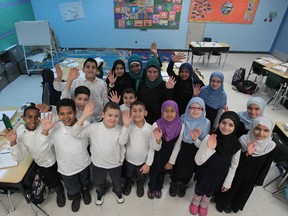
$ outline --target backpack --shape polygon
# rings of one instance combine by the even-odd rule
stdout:
[[[237,86],[238,83],[244,81],[245,77],[246,69],[244,68],[241,68],[237,69],[234,73],[232,78],[232,82],[231,84],[235,86]]]
[[[55,90],[53,85],[54,77],[53,71],[50,69],[43,69],[41,72],[41,73],[43,80],[41,83],[43,87],[42,98],[42,103],[49,105],[56,105],[56,103],[60,100],[61,94],[61,92]]]
[[[193,76],[192,74],[193,84],[199,84],[201,87],[205,85],[205,82],[204,77],[198,69],[197,67],[194,71],[193,69]]]
[[[256,89],[257,85],[257,84],[252,81],[248,80],[244,80],[244,81],[237,83],[236,88],[238,91],[246,94],[250,94],[252,95]]]
[[[37,204],[35,205],[43,203],[43,201],[47,199],[48,196],[50,191],[48,187],[43,178],[42,179],[37,171],[33,181],[32,186],[31,195],[30,199],[32,203]]]

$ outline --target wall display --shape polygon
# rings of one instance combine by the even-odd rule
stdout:
[[[191,0],[191,2],[188,20],[190,22],[213,22],[228,23],[251,24],[253,20],[259,1],[260,0],[228,0],[230,1],[224,0]]]
[[[179,25],[181,12],[182,8],[182,0],[114,0],[114,18],[115,28],[124,29],[138,28],[139,29],[179,29]]]

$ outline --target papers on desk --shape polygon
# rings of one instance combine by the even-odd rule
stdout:
[[[261,59],[265,60],[273,64],[281,64],[282,62],[276,59],[269,57],[261,57]]]
[[[75,60],[69,59],[65,59],[64,61],[60,63],[61,65],[69,68],[73,68],[79,66],[79,65]]]
[[[222,47],[222,45],[216,42],[191,42],[191,44],[195,47]]]
[[[28,60],[32,60],[34,62],[43,62],[43,61],[46,56],[46,54],[44,53],[37,53],[39,54],[28,56],[27,58]]]
[[[255,61],[263,65],[268,65],[269,63],[270,62],[265,60],[261,58],[260,59],[256,59]]]
[[[287,67],[288,67],[288,63],[284,63],[284,64],[281,65]]]
[[[0,153],[0,169],[3,168],[13,167],[18,165],[18,162],[14,161],[12,157],[11,152],[7,152],[3,153]]]
[[[287,71],[287,67],[279,65],[275,66],[271,68],[274,69],[280,72],[286,73],[285,72]]]

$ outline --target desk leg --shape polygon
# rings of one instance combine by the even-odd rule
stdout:
[[[8,211],[1,201],[0,200],[0,205],[2,208],[6,216],[9,212]]]
[[[227,51],[225,57],[223,64],[223,68],[224,68],[227,58],[229,51]]]
[[[8,191],[8,194],[7,194],[10,206],[11,210],[11,212],[14,212],[15,211],[12,201],[11,197],[11,193],[9,189]]]

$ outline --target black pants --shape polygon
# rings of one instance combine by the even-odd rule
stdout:
[[[146,175],[141,173],[140,170],[144,164],[139,165],[135,165],[125,160],[124,163],[126,174],[126,179],[136,179],[140,184],[144,184],[145,183]]]
[[[62,176],[65,186],[67,190],[69,200],[70,199],[74,199],[79,197],[80,195],[81,197],[81,192],[82,188],[88,188],[90,183],[90,165],[80,172],[70,176],[66,176],[62,174]]]
[[[113,168],[107,169],[98,167],[94,165],[92,165],[92,173],[97,194],[102,197],[105,193],[105,189],[107,176],[108,173],[112,181],[112,185],[113,189],[112,190],[116,195],[120,195],[122,191],[121,188],[121,166]]]

